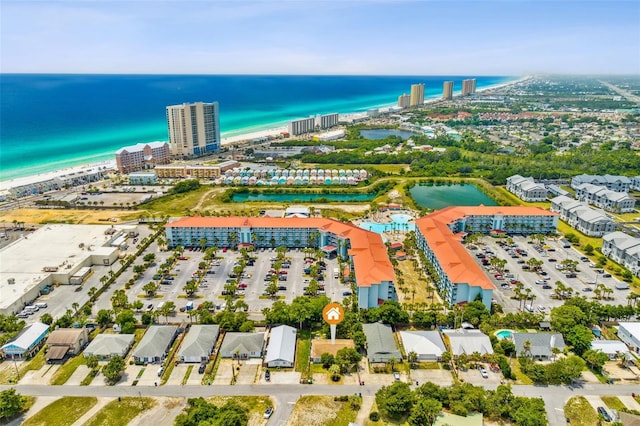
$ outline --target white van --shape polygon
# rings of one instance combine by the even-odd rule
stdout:
[[[47,303],[43,302],[37,302],[39,303],[35,303],[35,306],[41,309],[47,308]]]
[[[37,306],[33,305],[27,305],[29,306],[25,306],[24,310],[27,311],[36,312],[40,309]]]

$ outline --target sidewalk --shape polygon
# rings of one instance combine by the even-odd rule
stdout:
[[[355,421],[356,424],[361,426],[365,425],[369,417],[369,414],[373,405],[375,401],[375,396],[363,396],[362,404]]]

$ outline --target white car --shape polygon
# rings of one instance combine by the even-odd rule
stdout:
[[[486,370],[487,369],[481,368],[480,373],[481,371],[481,376],[486,379],[488,378],[488,374]]]
[[[268,407],[265,412],[264,415],[264,419],[269,419],[273,413],[274,410],[273,407]]]

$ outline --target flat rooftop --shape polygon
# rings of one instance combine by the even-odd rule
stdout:
[[[113,236],[105,235],[104,231],[111,225],[76,225],[52,224],[43,226],[31,234],[27,234],[22,238],[0,250],[0,311],[11,305],[34,287],[53,274],[68,274],[82,266],[93,255],[106,256],[118,249],[111,247],[103,247]],[[58,272],[44,272],[45,267],[58,267]],[[15,284],[7,283],[10,278],[15,279]],[[113,226],[119,230],[123,227]]]

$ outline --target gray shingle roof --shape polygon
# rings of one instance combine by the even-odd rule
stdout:
[[[184,339],[178,353],[178,358],[205,357],[210,355],[219,335],[219,325],[192,325]]]
[[[519,356],[524,350],[525,341],[529,341],[531,345],[530,355],[536,357],[551,357],[553,354],[551,349],[555,347],[561,350],[565,349],[565,343],[561,334],[557,333],[513,333],[513,340],[516,347],[516,352]]]
[[[87,347],[84,352],[85,356],[92,355],[100,356],[104,357],[114,355],[124,356],[133,343],[135,336],[132,334],[99,334]]]
[[[221,353],[234,353],[237,351],[240,353],[254,353],[261,352],[264,342],[264,333],[253,333],[231,332],[226,333],[222,344],[220,350]]]
[[[132,355],[137,358],[145,358],[162,357],[162,356],[177,332],[177,326],[163,326],[157,325],[149,327],[149,328],[137,346]]]
[[[371,324],[363,324],[363,330],[366,337],[367,345],[367,354],[369,358],[378,361],[392,359],[400,360],[402,358],[401,353],[396,346],[395,340],[390,325],[386,324],[375,323]]]

